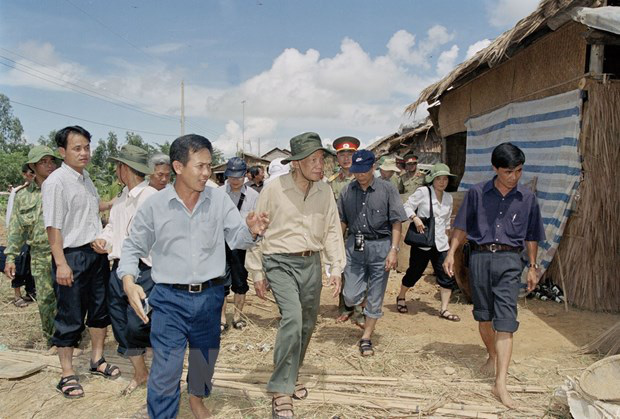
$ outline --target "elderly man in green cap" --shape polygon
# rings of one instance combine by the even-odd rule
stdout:
[[[91,245],[97,253],[108,255],[108,259],[113,264],[109,279],[107,304],[114,335],[118,345],[117,352],[130,360],[134,369],[134,375],[127,387],[123,390],[123,394],[128,394],[134,391],[137,387],[145,384],[148,377],[148,370],[146,366],[144,356],[147,347],[150,347],[150,323],[144,324],[129,304],[123,289],[123,284],[115,272],[120,260],[123,242],[128,236],[135,213],[145,200],[157,192],[157,188],[151,187],[144,177],[154,173],[148,163],[148,153],[141,148],[133,145],[124,145],[117,156],[110,157],[109,161],[116,163],[116,178],[124,187],[111,209],[108,223]],[[139,274],[135,282],[143,288],[147,298],[154,284],[151,278],[151,256],[140,259]]]
[[[297,136],[289,140],[293,156],[283,160],[284,164],[291,162],[291,173],[280,176],[264,187],[258,199],[256,212],[268,212],[271,223],[260,245],[247,252],[246,267],[254,281],[254,286],[258,296],[265,299],[267,281],[278,305],[282,317],[276,339],[274,354],[274,371],[267,386],[268,391],[273,392],[272,407],[273,418],[288,417],[293,415],[292,399],[303,399],[309,394],[305,386],[297,381],[299,369],[303,361],[316,322],[322,285],[321,252],[331,266],[330,285],[334,287],[333,296],[338,296],[341,285],[341,276],[345,263],[344,246],[336,204],[329,186],[322,182],[325,149],[318,134],[309,132]]]
[[[33,147],[29,152],[27,164],[35,173],[34,181],[26,188],[20,191],[16,196],[9,226],[7,247],[5,251],[6,259],[5,274],[12,280],[15,276],[16,267],[15,260],[25,242],[30,244],[31,260],[31,271],[36,283],[38,308],[41,320],[43,334],[49,346],[52,347],[51,338],[54,332],[54,318],[56,314],[56,302],[51,274],[51,251],[43,220],[41,189],[41,185],[56,168],[60,157],[48,147],[41,145]]]

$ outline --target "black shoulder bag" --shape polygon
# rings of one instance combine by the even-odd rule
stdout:
[[[419,217],[425,227],[424,233],[419,233],[416,228],[415,223],[411,222],[405,236],[404,242],[413,247],[433,247],[435,244],[435,221],[433,213],[432,196],[430,187],[428,185],[427,188],[429,193],[430,217]]]

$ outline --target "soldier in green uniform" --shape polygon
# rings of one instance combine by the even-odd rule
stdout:
[[[418,164],[418,156],[412,153],[409,153],[404,156],[405,164],[405,173],[400,178],[399,188],[398,189],[401,194],[411,195],[419,187],[423,185],[424,181],[424,174],[419,171],[417,166]]]
[[[332,144],[333,147],[336,151],[337,159],[340,170],[329,178],[328,181],[332,189],[336,202],[339,198],[340,192],[355,178],[349,171],[352,164],[352,154],[359,148],[360,142],[358,139],[348,136],[344,136],[336,139]]]
[[[41,184],[57,167],[57,162],[61,159],[51,149],[45,146],[40,145],[32,148],[29,153],[27,164],[34,170],[35,180],[26,188],[20,191],[16,196],[9,226],[7,247],[5,251],[6,259],[5,273],[9,278],[13,279],[15,275],[15,259],[23,245],[27,242],[31,248],[31,271],[36,283],[38,305],[42,326],[43,335],[51,348],[51,338],[54,332],[54,320],[56,313],[56,304],[51,275],[51,251],[43,219],[41,188]]]
[[[396,165],[396,159],[384,156],[380,159],[379,164],[380,177],[384,180],[391,182],[398,191],[400,182],[400,177],[396,174],[400,172],[400,170]]]
[[[352,165],[352,156],[359,147],[361,142],[356,138],[349,136],[342,136],[333,141],[332,145],[336,153],[338,163],[341,169],[328,179],[330,185],[334,194],[336,201],[338,201],[341,191],[346,188],[351,181],[356,178],[349,171]],[[339,316],[336,321],[338,323],[346,322],[354,313],[353,322],[363,327],[364,322],[364,318],[361,307],[356,306],[353,311],[349,311],[345,305],[341,291],[339,298]],[[343,276],[342,281],[346,279]]]

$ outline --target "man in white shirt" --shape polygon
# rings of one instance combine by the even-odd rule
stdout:
[[[57,347],[62,370],[62,377],[56,388],[67,398],[84,397],[84,392],[74,371],[72,360],[73,348],[78,345],[85,325],[89,327],[92,346],[90,373],[112,379],[120,377],[120,369],[106,362],[103,356],[103,350],[107,327],[110,323],[106,301],[109,272],[109,264],[106,257],[95,252],[91,245],[102,229],[99,213],[99,195],[85,168],[90,160],[90,133],[80,126],[71,126],[58,131],[55,138],[59,152],[64,161],[60,168],[54,171],[42,185],[43,216],[53,258],[52,275],[58,308],[55,320],[55,332],[51,343]]]
[[[228,179],[225,185],[218,188],[225,191],[231,199],[239,211],[242,218],[245,219],[249,213],[254,211],[259,194],[255,189],[244,183],[245,176],[247,171],[247,164],[240,157],[233,157],[227,163],[227,167],[223,175]],[[233,327],[240,330],[247,326],[247,322],[242,317],[242,312],[246,294],[249,289],[248,282],[248,273],[244,266],[245,262],[246,251],[242,249],[231,249],[226,245],[226,254],[230,283],[226,288],[226,295],[228,295],[231,288],[234,294],[234,304],[235,308],[233,316]],[[227,331],[228,327],[226,316],[226,299],[224,299],[221,317],[221,332]]]
[[[144,324],[128,303],[120,278],[115,274],[119,263],[123,242],[129,233],[132,220],[137,210],[146,199],[158,191],[145,180],[145,175],[151,174],[146,151],[134,145],[123,145],[118,156],[110,157],[109,160],[116,163],[116,173],[118,181],[125,186],[111,209],[109,222],[93,243],[93,247],[97,253],[106,254],[113,265],[108,288],[108,308],[115,338],[118,343],[118,353],[129,358],[134,368],[134,376],[123,392],[124,395],[131,394],[137,387],[146,384],[148,376],[148,370],[145,363],[144,354],[150,345],[150,323]],[[148,296],[154,284],[151,278],[151,261],[149,257],[140,259],[139,266],[140,273],[136,281]]]

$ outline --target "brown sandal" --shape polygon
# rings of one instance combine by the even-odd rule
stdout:
[[[304,384],[298,383],[295,385],[295,389],[292,396],[292,399],[297,400],[303,400],[307,398],[309,394],[308,390],[307,389]],[[303,394],[300,396],[297,394],[298,392]]]
[[[294,417],[292,399],[290,395],[283,394],[279,396],[273,396],[272,401],[272,419],[289,419]],[[291,412],[292,416],[284,416],[279,414],[285,412]],[[278,404],[276,400],[285,399],[289,399]]]
[[[450,312],[446,309],[447,310],[440,311],[439,316],[444,319],[455,322],[459,322],[461,320],[459,316],[455,314],[449,313]],[[448,313],[450,314],[445,314]]]

